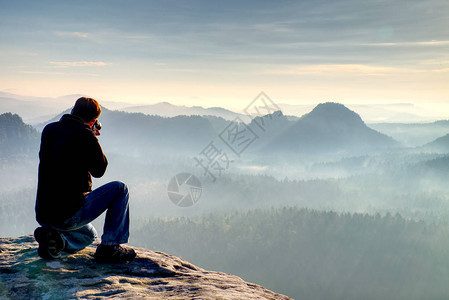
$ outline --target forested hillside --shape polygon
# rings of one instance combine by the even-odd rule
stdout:
[[[449,293],[447,282],[449,274],[449,228],[404,219],[399,215],[376,215],[324,212],[294,208],[280,208],[268,210],[257,210],[227,214],[216,214],[194,219],[184,218],[149,220],[131,236],[133,244],[175,254],[205,268],[233,273],[250,282],[256,282],[278,292],[300,299],[444,299]]]
[[[0,159],[14,155],[26,154],[30,154],[36,151],[39,144],[39,140],[40,134],[31,126],[24,123],[21,117],[16,114],[8,113],[0,114]]]

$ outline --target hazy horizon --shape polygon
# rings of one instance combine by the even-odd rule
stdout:
[[[417,104],[402,102],[404,103],[384,103],[368,104],[360,102],[350,103],[329,99],[323,99],[323,101],[311,102],[301,102],[294,104],[280,102],[275,98],[260,91],[254,98],[242,103],[239,107],[233,107],[228,105],[218,106],[196,105],[193,103],[185,103],[179,104],[169,101],[153,101],[149,100],[141,103],[135,103],[123,101],[110,101],[107,99],[97,98],[102,106],[112,110],[121,110],[129,112],[138,112],[171,116],[182,115],[191,108],[191,114],[205,115],[207,110],[214,109],[224,109],[232,113],[241,114],[245,115],[245,108],[260,95],[265,95],[286,115],[300,117],[308,113],[316,106],[321,103],[331,102],[340,103],[359,114],[366,123],[428,123],[436,121],[449,119],[447,112],[449,111],[449,103],[438,103]],[[35,125],[45,121],[67,109],[71,108],[78,97],[90,95],[77,94],[63,95],[56,97],[41,97],[19,94],[15,94],[10,92],[0,91],[0,101],[17,100],[20,102],[11,105],[11,103],[0,103],[0,112],[10,112],[19,114],[26,122]],[[32,109],[26,108],[27,112],[23,114],[24,108],[28,103],[32,103],[36,107],[40,107],[39,113]],[[194,108],[198,108],[195,113]],[[44,111],[47,107],[48,112]],[[261,114],[264,110],[265,109],[261,109]],[[231,119],[235,119],[233,115]]]

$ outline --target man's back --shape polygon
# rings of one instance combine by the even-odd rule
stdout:
[[[104,174],[107,166],[107,160],[103,153],[96,137],[90,128],[79,117],[71,115],[64,115],[59,122],[55,122],[48,125],[43,130],[39,155],[40,159],[36,208],[36,216],[39,223],[55,224],[70,217],[82,206],[85,193],[90,192],[92,183],[91,176],[100,177]]]

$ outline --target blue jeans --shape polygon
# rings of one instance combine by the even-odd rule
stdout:
[[[94,190],[86,195],[84,205],[69,219],[58,225],[46,225],[60,232],[66,244],[64,251],[74,253],[83,249],[87,246],[94,242],[97,237],[97,233],[94,227],[90,222],[94,220],[107,210],[103,231],[101,239],[103,245],[116,245],[128,242],[129,234],[129,195],[127,185],[119,181],[115,181],[104,185]]]

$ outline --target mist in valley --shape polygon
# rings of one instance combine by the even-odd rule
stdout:
[[[100,120],[103,126],[99,140],[109,161],[108,170],[102,178],[94,179],[94,188],[113,180],[125,181],[130,191],[131,229],[131,245],[172,253],[207,269],[229,272],[278,292],[300,299],[409,299],[440,298],[449,292],[445,280],[449,271],[447,256],[449,249],[449,187],[447,183],[449,168],[447,121],[415,124],[382,123],[368,124],[354,111],[338,103],[321,103],[302,116],[291,117],[278,110],[245,119],[244,113],[228,119],[215,115],[190,115],[164,116],[108,109],[104,106]],[[57,121],[65,111],[63,109],[45,122],[29,126],[17,114],[2,114],[0,120],[0,236],[18,236],[32,233],[37,225],[34,216],[40,130],[50,121]],[[180,183],[178,194],[192,193],[196,203],[185,207],[176,204],[170,196],[174,191],[169,182],[178,174],[191,174],[201,182],[200,186]],[[101,218],[93,222],[100,234],[103,222]]]

